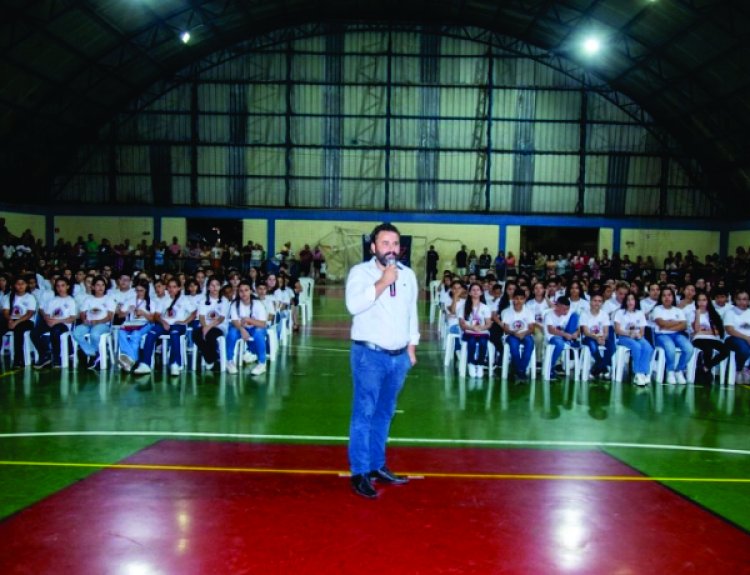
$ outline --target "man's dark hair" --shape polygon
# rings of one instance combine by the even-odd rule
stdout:
[[[390,223],[382,223],[374,228],[370,236],[370,243],[376,243],[376,240],[379,233],[385,231],[390,232],[394,232],[400,236],[400,232],[395,226]]]

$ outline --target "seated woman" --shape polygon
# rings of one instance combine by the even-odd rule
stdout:
[[[217,344],[217,339],[226,335],[228,325],[229,301],[221,295],[222,282],[217,278],[213,276],[208,282],[206,295],[198,305],[198,314],[199,327],[193,329],[193,340],[205,361],[207,370],[211,370],[218,359]]]
[[[104,334],[109,333],[116,306],[115,302],[107,296],[108,282],[103,276],[96,276],[92,283],[92,294],[85,297],[79,305],[80,323],[73,329],[73,337],[77,344],[80,351],[85,357],[88,368],[95,369],[99,363],[98,351],[100,339]],[[88,339],[84,336],[88,335]]]
[[[470,286],[467,299],[459,302],[456,313],[459,319],[459,326],[463,333],[462,338],[467,344],[467,356],[469,377],[483,377],[484,373],[483,367],[487,352],[487,346],[489,339],[489,329],[492,322],[491,318],[492,314],[491,310],[484,302],[483,290],[480,284],[473,282]]]
[[[639,302],[634,294],[628,293],[623,300],[621,308],[614,313],[613,321],[617,338],[617,344],[629,348],[633,363],[634,383],[640,386],[647,386],[650,382],[651,361],[653,353],[653,347],[645,338],[645,329],[647,325],[646,317],[639,308]]]
[[[13,367],[24,367],[25,363],[23,349],[25,333],[33,329],[34,325],[33,320],[37,310],[37,300],[28,290],[28,277],[24,276],[16,279],[10,292],[3,301],[3,314],[5,321],[3,335],[9,331],[14,333],[13,343],[14,347],[14,354]]]
[[[729,356],[729,350],[724,340],[724,326],[721,317],[714,307],[706,293],[700,291],[695,298],[696,311],[693,321],[693,346],[701,351],[701,363],[696,371],[696,382],[711,384],[712,380],[712,370]]]
[[[77,310],[75,301],[70,294],[70,282],[66,277],[60,276],[55,280],[54,287],[55,295],[46,301],[41,311],[42,321],[33,330],[31,335],[33,343],[39,354],[38,360],[34,367],[40,369],[52,364],[54,368],[61,368],[63,359],[61,357],[61,337],[70,331],[76,320]]]
[[[156,316],[157,306],[156,302],[151,300],[149,293],[149,284],[145,281],[139,281],[135,287],[135,297],[125,302],[123,309],[126,313],[125,320],[118,333],[119,354],[118,361],[121,368],[126,371],[131,371],[137,362],[142,339],[152,327]]]
[[[505,333],[510,352],[510,358],[515,374],[516,382],[522,382],[526,380],[526,374],[534,353],[534,339],[533,334],[535,327],[535,317],[531,310],[525,306],[526,300],[526,293],[523,289],[519,289],[513,294],[512,306],[503,310],[501,315],[502,327]],[[522,355],[520,349],[522,344],[524,348]]]
[[[551,345],[554,347],[551,358],[550,365],[551,372],[543,375],[550,380],[557,379],[556,368],[556,363],[561,356],[566,346],[578,346],[578,339],[580,334],[579,327],[579,315],[570,311],[570,300],[565,296],[560,296],[555,302],[551,312],[547,313],[544,318],[544,324],[547,341],[547,345]]]
[[[181,336],[186,333],[188,324],[195,318],[196,312],[193,299],[182,293],[180,281],[172,277],[167,284],[167,291],[171,300],[168,306],[159,309],[153,325],[147,333],[143,346],[140,351],[138,364],[134,367],[133,374],[146,374],[151,372],[150,365],[155,347],[161,335],[169,334],[169,355],[170,375],[175,376],[180,374],[182,367],[182,359]]]
[[[267,310],[263,303],[253,295],[251,284],[243,279],[238,288],[238,297],[230,304],[229,315],[230,324],[228,328],[226,343],[227,347],[227,373],[234,374],[238,373],[237,363],[242,360],[242,356],[235,358],[236,343],[241,339],[247,345],[251,345],[251,350],[257,357],[258,363],[251,372],[252,375],[260,375],[266,372],[266,324],[268,315]]]
[[[686,368],[695,351],[686,333],[687,327],[687,320],[683,310],[675,306],[676,295],[670,287],[663,287],[660,294],[659,304],[655,306],[651,313],[651,317],[654,323],[655,345],[664,350],[666,359],[667,383],[672,384],[676,383],[683,384],[687,383],[686,376]],[[677,348],[681,351],[678,362],[676,356]]]

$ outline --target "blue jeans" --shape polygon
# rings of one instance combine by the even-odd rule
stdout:
[[[118,335],[119,353],[126,355],[135,361],[137,361],[142,337],[148,333],[154,324],[148,323],[137,330],[128,330],[120,329]]]
[[[651,371],[651,360],[653,352],[653,348],[649,342],[644,338],[636,339],[624,336],[619,336],[617,344],[629,348],[633,364],[633,368],[636,373],[649,375]]]
[[[170,337],[169,364],[182,365],[182,360],[180,342],[180,336],[186,333],[187,326],[183,324],[177,324],[171,325],[169,331],[165,330],[161,323],[154,323],[146,334],[144,343],[141,349],[140,360],[143,363],[150,364],[156,344],[160,336],[168,333]]]
[[[483,365],[486,357],[489,338],[489,335],[477,335],[464,333],[462,338],[467,344],[467,358],[468,364]]]
[[[89,357],[97,355],[99,347],[99,342],[102,336],[110,331],[110,323],[103,323],[92,326],[81,324],[75,327],[73,331],[73,337],[82,351]],[[89,341],[84,338],[87,333],[89,336]]]
[[[266,363],[267,356],[266,345],[267,330],[263,328],[251,326],[246,328],[252,339],[252,341],[247,342],[248,349],[258,357],[258,363],[262,364]],[[236,361],[234,356],[236,343],[242,338],[240,331],[231,324],[228,328],[226,339],[227,355],[227,361]]]
[[[392,418],[395,412],[397,398],[411,365],[407,352],[394,356],[353,344],[350,353],[350,361],[353,378],[353,394],[352,413],[350,425],[349,457],[351,473],[355,475],[379,469],[386,464],[385,449]]]
[[[547,341],[547,345],[553,345],[554,349],[552,353],[550,366],[553,370],[565,347],[566,343],[572,347],[576,347],[580,344],[575,340],[567,340],[560,336],[553,336]],[[564,329],[566,333],[571,334],[575,333],[579,326],[580,318],[577,313],[573,313],[569,319]]]
[[[731,336],[726,339],[726,343],[730,350],[735,352],[736,366],[738,370],[742,370],[747,360],[750,359],[750,345],[746,340],[732,336]]]
[[[611,364],[611,360],[614,353],[614,339],[609,337],[606,339],[603,352],[601,351],[597,340],[586,336],[584,336],[582,341],[589,349],[594,362],[592,370],[600,373],[606,371]]]
[[[534,340],[533,336],[529,334],[522,339],[512,335],[508,335],[506,339],[510,352],[510,359],[517,376],[524,376],[527,370],[535,349]],[[523,351],[521,354],[520,347],[523,344]]]
[[[655,333],[655,342],[656,346],[664,349],[666,360],[666,371],[684,371],[694,352],[694,348],[690,342],[688,337],[682,333],[672,333],[668,334],[662,333]],[[678,348],[681,352],[678,363],[676,360],[676,351]]]

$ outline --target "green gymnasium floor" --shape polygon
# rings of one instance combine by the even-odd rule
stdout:
[[[270,472],[286,474],[272,492],[295,491],[295,473],[328,477],[326,485],[316,487],[316,501],[332,506],[384,506],[393,490],[374,502],[361,500],[348,491],[345,448],[350,398],[347,333],[349,320],[339,287],[316,288],[314,322],[295,335],[263,378],[187,372],[174,378],[157,369],[153,375],[137,377],[110,372],[7,370],[0,375],[0,529],[10,530],[18,545],[31,545],[36,532],[19,526],[41,506],[57,504],[53,494],[72,494],[87,482],[109,477],[123,461],[135,461],[140,473],[148,474],[148,464],[166,474],[174,462],[156,448],[191,445],[187,460],[176,459],[181,468],[208,474]],[[607,499],[620,497],[635,482],[659,487],[675,496],[651,511],[658,517],[669,516],[677,504],[706,512],[747,544],[750,525],[750,391],[745,385],[719,387],[653,385],[638,389],[628,384],[561,382],[515,385],[495,377],[478,384],[442,367],[442,352],[433,327],[428,326],[425,301],[422,345],[418,349],[419,362],[409,375],[390,434],[398,470],[421,475],[403,489],[416,490],[449,475],[461,483],[460,502],[471,500],[471,478],[492,479],[499,488],[524,482],[542,485],[569,483],[605,485],[604,504],[597,511],[607,517]],[[266,450],[300,448],[259,472],[253,461]],[[103,571],[48,566],[35,571],[4,569],[5,573],[26,572],[130,572],[110,565]],[[260,450],[212,460],[216,444],[233,449],[251,445]],[[614,467],[577,464],[576,454],[605,455]],[[0,565],[9,549],[9,539],[0,539]],[[562,572],[600,572],[589,563],[587,568],[558,569]],[[425,507],[446,505],[437,494]],[[584,546],[573,551],[582,558],[589,552]],[[26,551],[35,558],[42,542]],[[74,514],[65,520],[70,526],[80,521]],[[712,534],[702,532],[699,541],[710,541]],[[141,573],[179,572],[170,568]],[[629,533],[649,526],[629,525]],[[315,571],[296,564],[296,572]],[[418,561],[412,570],[389,572],[419,572]],[[450,572],[472,572],[468,566]],[[642,505],[634,494],[631,506]],[[267,572],[288,572],[285,566]],[[621,572],[656,572],[648,569]]]

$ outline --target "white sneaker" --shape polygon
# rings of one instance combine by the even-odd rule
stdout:
[[[206,372],[207,371],[212,371],[214,368],[214,363],[206,363],[204,368]]]
[[[134,374],[138,375],[147,374],[151,373],[151,369],[149,365],[145,363],[139,363],[133,371]]]
[[[473,364],[468,364],[467,369],[468,367],[468,373],[469,377],[473,378],[476,377],[476,366]]]
[[[481,378],[485,377],[484,376],[484,367],[482,366],[476,366],[476,377]]]
[[[257,360],[257,356],[256,356],[247,350],[243,355],[242,359],[243,365],[245,365],[253,363]]]
[[[170,367],[170,374],[173,376],[179,376],[181,370],[180,366],[176,364],[172,364]]]
[[[226,369],[227,373],[232,374],[236,374],[238,373],[238,369],[234,362],[235,361],[228,361],[226,365]]]
[[[254,375],[260,375],[266,373],[266,364],[264,363],[260,363],[254,367],[249,374]]]
[[[676,384],[677,382],[676,376],[674,371],[670,371],[668,372],[667,373],[667,377],[666,382],[669,384]]]
[[[683,372],[681,371],[677,371],[676,373],[675,371],[676,382],[679,384],[685,384],[688,382],[687,381]]]

